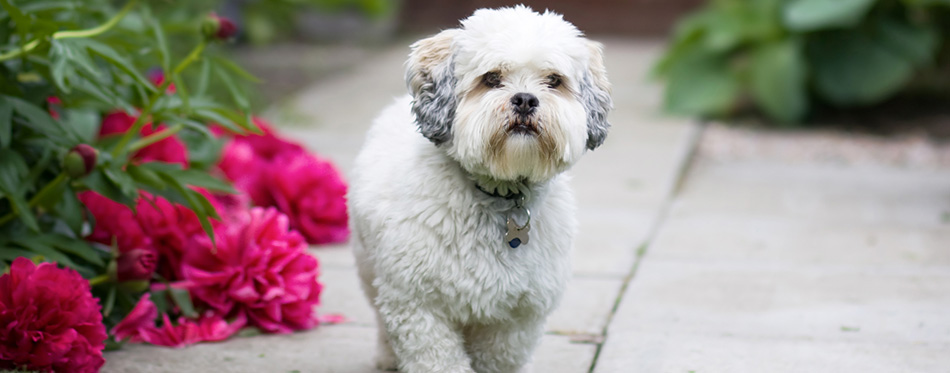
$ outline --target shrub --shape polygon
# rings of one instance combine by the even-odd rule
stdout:
[[[671,112],[703,116],[728,116],[751,106],[780,123],[797,123],[806,118],[815,106],[854,107],[880,103],[905,89],[916,79],[925,83],[940,69],[947,69],[947,51],[950,44],[950,0],[713,0],[704,8],[680,21],[676,27],[671,45],[655,68],[655,74],[666,81],[665,108]]]

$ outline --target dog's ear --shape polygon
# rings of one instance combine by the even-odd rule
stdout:
[[[451,138],[451,126],[455,116],[456,104],[455,89],[457,82],[453,69],[452,54],[452,43],[455,36],[460,30],[456,29],[448,29],[434,36],[418,41],[410,46],[411,50],[407,63],[406,80],[409,91],[413,98],[412,109],[421,133],[436,145],[442,144]]]
[[[580,91],[582,102],[587,112],[587,126],[588,133],[587,148],[593,150],[604,142],[610,125],[607,120],[607,115],[613,106],[610,94],[611,88],[607,77],[603,59],[603,45],[597,42],[588,41],[589,53],[588,70],[584,75],[580,85]]]

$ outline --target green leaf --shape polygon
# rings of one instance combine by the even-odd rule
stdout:
[[[75,255],[90,263],[100,266],[105,266],[99,251],[91,245],[85,241],[80,239],[72,238],[57,234],[44,234],[36,237],[36,239],[48,246],[59,249],[59,251]]]
[[[167,184],[161,179],[158,173],[147,167],[132,165],[128,165],[126,169],[130,176],[137,182],[159,190],[163,190],[167,188]]]
[[[725,114],[732,109],[738,99],[740,90],[737,76],[728,69],[727,57],[698,49],[689,51],[671,63],[668,74],[668,83],[664,98],[666,110],[674,113],[691,115],[712,116]]]
[[[913,65],[911,61],[890,49],[885,44],[866,33],[857,30],[826,33],[811,39],[806,50],[816,90],[823,98],[834,104],[843,106],[875,103],[889,97],[902,87],[913,75]]]
[[[107,179],[109,179],[121,192],[125,196],[132,201],[138,197],[138,188],[136,188],[135,180],[127,173],[121,170],[109,168],[104,168],[103,171]]]
[[[191,300],[190,293],[187,289],[183,289],[171,287],[169,289],[169,293],[173,301],[178,307],[181,311],[186,317],[197,317],[197,313],[194,308],[193,304]]]
[[[160,177],[183,197],[187,203],[186,205],[195,213],[203,229],[214,245],[215,243],[215,238],[213,229],[208,218],[208,214],[204,209],[202,204],[196,196],[198,193],[190,189],[185,185],[181,183],[175,178],[166,173],[159,173]]]
[[[0,164],[0,192],[6,195],[11,204],[12,208],[27,227],[34,231],[40,231],[35,217],[25,198],[25,190],[22,186],[24,178],[27,176],[29,171],[25,161],[18,153],[10,149],[0,149],[0,157],[3,161]]]
[[[4,261],[11,262],[19,257],[26,257],[28,258],[34,255],[31,251],[24,250],[11,247],[0,247],[0,261]]]
[[[219,77],[223,82],[227,88],[230,93],[232,98],[237,106],[241,109],[245,111],[249,111],[250,107],[249,101],[246,96],[236,85],[232,80],[230,76],[222,70],[218,69],[217,68],[216,72]]]
[[[197,89],[196,94],[200,96],[205,95],[208,85],[210,79],[211,65],[209,58],[203,58],[202,63],[201,70],[199,76],[199,81]]]
[[[228,182],[215,178],[205,171],[189,169],[182,169],[181,165],[161,162],[148,162],[140,165],[140,167],[151,170],[168,182],[168,178],[174,180],[175,184],[179,184],[185,186],[195,186],[215,191],[220,191],[230,193],[238,193]]]
[[[13,108],[10,102],[6,100],[4,96],[0,96],[0,148],[6,148],[10,146],[12,131],[12,114]]]
[[[82,204],[78,199],[74,190],[67,184],[66,188],[63,192],[62,197],[53,209],[54,213],[62,219],[65,224],[69,227],[72,232],[78,236],[81,234],[83,223],[83,215],[84,209]]]
[[[872,23],[873,36],[889,49],[904,57],[916,66],[928,66],[934,63],[939,46],[940,35],[936,29],[930,25],[924,24],[914,24],[902,19],[892,18],[881,18]]]
[[[215,123],[235,133],[243,133],[246,131],[234,121],[214,110],[203,108],[195,109],[193,114],[200,119]]]
[[[806,63],[799,43],[794,40],[786,40],[780,43],[763,45],[753,56],[750,68],[750,78],[751,92],[758,105],[772,118],[784,123],[790,123],[799,122],[808,111],[808,102],[806,88]]]
[[[105,176],[101,170],[96,169],[83,179],[82,178],[82,183],[88,188],[114,201],[118,202],[131,208],[135,208],[135,199],[130,198],[124,194],[120,188],[112,181]]]
[[[214,219],[221,220],[221,218],[216,209],[210,202],[204,194],[196,192],[193,192],[195,199],[199,202],[201,207],[207,214],[209,216]]]
[[[876,0],[794,0],[786,5],[783,14],[784,23],[790,30],[803,32],[834,28],[843,28],[855,26],[865,17]]]
[[[74,109],[68,111],[66,117],[68,125],[72,127],[79,137],[81,142],[90,143],[96,140],[103,119],[97,110],[86,108]]]
[[[11,242],[32,252],[38,254],[43,255],[47,261],[52,261],[71,268],[76,269],[81,268],[67,256],[42,241],[36,236],[28,236],[13,239]]]
[[[108,317],[111,313],[114,308],[116,299],[117,290],[117,286],[114,285],[109,287],[108,293],[103,304],[102,312],[104,316]]]
[[[148,22],[155,37],[162,63],[162,69],[164,73],[169,74],[171,71],[171,57],[163,29],[162,28],[160,23],[150,16]]]
[[[214,57],[215,63],[227,69],[246,80],[255,83],[260,83],[261,81],[256,77],[252,74],[248,72],[232,61],[226,58]]]
[[[23,123],[35,131],[48,137],[59,144],[67,144],[71,142],[75,142],[75,138],[68,136],[72,134],[63,129],[58,122],[51,117],[46,111],[28,102],[18,98],[10,96],[3,96],[13,105],[13,111],[17,113],[27,120]]]
[[[94,53],[100,56],[113,65],[123,71],[144,87],[151,92],[157,92],[156,87],[135,68],[130,62],[109,46],[91,39],[76,39],[83,41],[84,46]]]

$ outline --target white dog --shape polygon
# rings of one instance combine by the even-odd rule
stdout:
[[[407,67],[406,81],[411,95],[398,100],[378,117],[357,160],[349,198],[351,220],[357,239],[354,251],[365,293],[377,311],[380,332],[377,367],[408,372],[516,372],[527,365],[542,334],[545,317],[557,306],[570,275],[570,257],[576,225],[573,196],[563,172],[604,141],[609,125],[606,120],[611,104],[600,44],[585,39],[580,31],[553,12],[538,14],[523,6],[477,11],[456,29],[449,29],[412,45]]]

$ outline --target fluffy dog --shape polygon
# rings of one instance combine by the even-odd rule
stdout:
[[[377,312],[379,327],[378,368],[411,372],[516,372],[527,366],[543,331],[545,317],[557,306],[570,275],[570,257],[576,225],[573,195],[563,172],[605,140],[609,125],[606,120],[611,104],[600,44],[585,39],[577,28],[552,12],[537,13],[525,6],[490,10],[482,9],[461,22],[461,28],[447,30],[411,45],[406,76],[410,96],[399,99],[379,116],[372,127],[356,163],[349,198],[351,220],[357,239],[353,249],[364,290]]]

